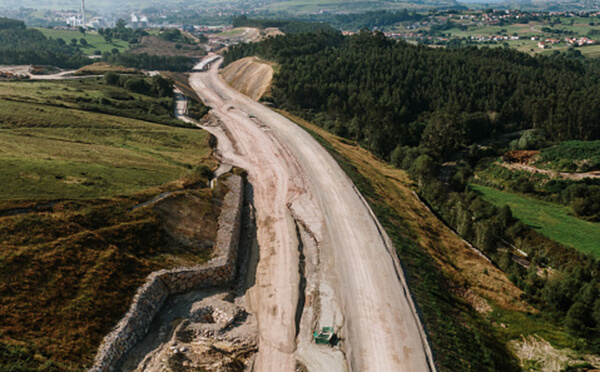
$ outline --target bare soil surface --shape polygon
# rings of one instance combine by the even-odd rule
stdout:
[[[564,371],[566,366],[588,363],[594,365],[600,365],[600,358],[594,355],[582,354],[570,349],[555,349],[550,343],[539,337],[530,336],[524,337],[520,340],[513,340],[509,342],[509,347],[519,359],[522,366],[530,366],[535,365],[535,371],[552,372]]]
[[[518,170],[533,173],[545,174],[553,178],[559,178],[573,180],[580,180],[588,178],[600,178],[600,171],[593,171],[591,172],[579,173],[559,172],[550,170],[542,169],[536,167],[531,165],[518,163],[506,163],[498,163],[499,165],[511,170]]]
[[[0,71],[10,72],[11,73],[20,75],[29,76],[33,80],[59,80],[73,78],[83,78],[80,76],[74,77],[73,74],[76,70],[67,70],[54,74],[40,75],[36,75],[31,73],[31,69],[32,65],[4,65],[0,67]]]
[[[273,68],[267,63],[260,60],[256,57],[246,57],[230,64],[220,72],[225,81],[231,85],[236,90],[258,102],[263,95],[269,91],[273,75]]]
[[[258,324],[259,350],[254,367],[256,371],[293,371],[297,368],[318,371],[338,370],[371,371],[424,371],[435,370],[430,349],[405,282],[404,276],[390,241],[366,202],[334,159],[306,132],[289,120],[237,92],[220,78],[216,63],[209,72],[192,74],[189,81],[207,105],[213,108],[213,123],[207,129],[219,139],[217,155],[224,162],[244,168],[252,185],[257,224],[258,258],[255,281],[246,294],[250,311],[255,314]],[[309,340],[311,332],[323,326],[332,326],[340,340],[336,347],[315,345]]]
[[[233,294],[222,289],[214,288],[204,290],[194,291],[170,297],[152,323],[150,331],[144,340],[134,347],[124,360],[120,370],[128,372],[157,371],[176,371],[193,370],[226,372],[241,371],[250,368],[257,346],[255,318],[246,312],[243,298],[233,298]]]

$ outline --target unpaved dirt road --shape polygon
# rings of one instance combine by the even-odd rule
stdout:
[[[224,162],[245,168],[254,191],[253,200],[257,218],[259,257],[254,283],[247,292],[249,305],[258,320],[259,352],[253,369],[259,371],[294,371],[298,363],[312,371],[426,371],[435,370],[430,349],[410,296],[401,268],[388,238],[367,204],[350,180],[332,157],[309,134],[287,119],[232,89],[218,75],[218,62],[210,71],[191,75],[190,82],[204,102],[213,108],[214,124],[206,128],[218,138],[217,156]],[[342,340],[337,347],[318,346],[309,340],[311,332],[322,326],[333,326]]]
[[[582,180],[588,178],[600,178],[600,171],[596,171],[581,173],[577,173],[561,172],[550,170],[538,168],[530,165],[517,163],[512,163],[498,162],[499,165],[508,169],[525,171],[531,173],[538,173],[547,175],[553,178],[567,179],[572,180]]]

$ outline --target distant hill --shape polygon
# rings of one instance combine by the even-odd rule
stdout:
[[[227,11],[235,8],[238,13],[240,9],[275,12],[280,11],[291,13],[306,13],[322,11],[364,12],[369,10],[388,9],[402,9],[406,8],[415,9],[450,6],[457,5],[454,0],[400,0],[396,1],[388,0],[353,0],[349,1],[333,0],[308,0],[266,1],[252,0],[248,1],[234,0],[230,1],[218,0],[190,0],[183,3],[179,1],[139,0],[88,0],[85,5],[88,10],[109,13],[115,13],[127,11],[140,11],[150,8],[154,10],[175,9],[200,9],[200,7],[205,10],[218,9]],[[41,10],[80,10],[80,0],[49,0],[42,2],[38,0],[4,0],[0,6],[11,9],[30,8]]]

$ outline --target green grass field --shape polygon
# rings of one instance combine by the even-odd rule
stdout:
[[[209,151],[206,131],[174,127],[97,113],[40,104],[0,100],[0,199],[94,198],[98,197],[128,194],[180,178],[208,157]]]
[[[515,217],[532,227],[544,235],[560,243],[594,255],[596,257],[600,257],[600,224],[584,221],[575,217],[570,214],[570,208],[530,198],[513,193],[501,191],[493,188],[473,184],[469,187],[482,194],[483,198],[497,206],[509,205]]]
[[[102,52],[110,51],[116,47],[121,53],[129,48],[129,44],[121,40],[114,40],[110,44],[105,41],[103,37],[96,32],[89,31],[85,33],[85,35],[76,30],[58,30],[43,28],[38,28],[46,37],[55,39],[62,38],[69,45],[72,39],[77,39],[77,45],[85,55],[94,55],[95,50],[99,50]],[[83,37],[87,42],[87,46],[81,46],[80,41]]]

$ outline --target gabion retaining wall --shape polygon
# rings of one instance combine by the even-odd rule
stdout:
[[[243,179],[236,175],[229,175],[225,180],[219,181],[225,183],[228,191],[224,198],[218,223],[219,227],[215,247],[214,258],[206,264],[193,267],[185,267],[168,270],[160,270],[149,275],[144,285],[139,287],[128,311],[118,324],[104,339],[95,358],[93,367],[88,370],[92,372],[112,372],[121,358],[147,334],[151,322],[166,300],[169,295],[185,292],[197,288],[215,286],[227,284],[234,280],[241,223],[243,200]]]

